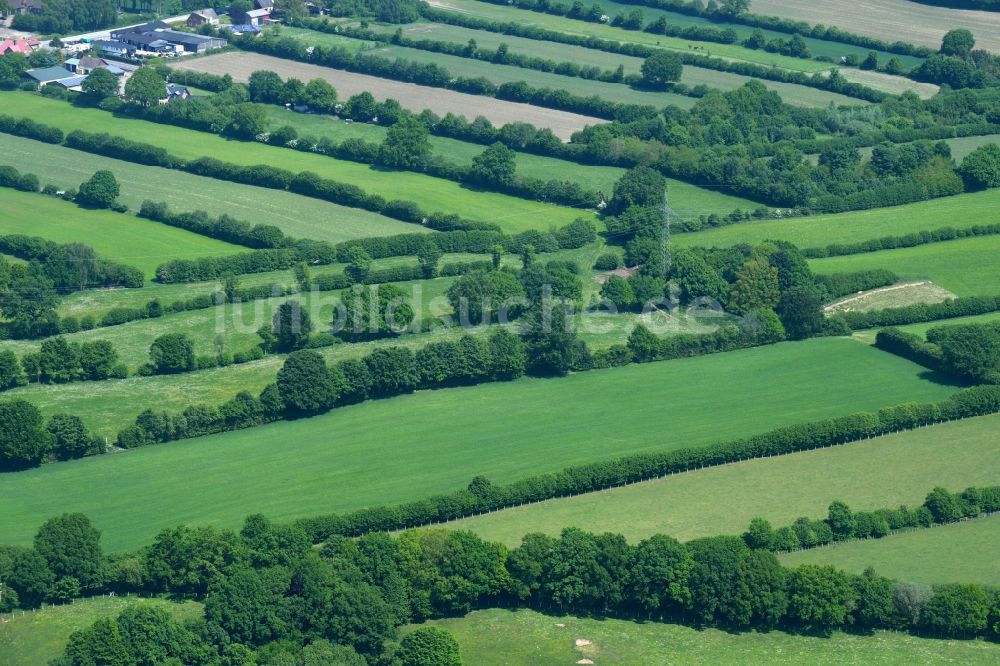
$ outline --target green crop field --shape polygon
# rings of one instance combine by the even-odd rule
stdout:
[[[484,538],[516,546],[527,532],[542,532],[555,535],[567,526],[577,526],[596,532],[619,532],[634,542],[660,532],[685,540],[723,533],[740,534],[754,517],[765,517],[776,526],[789,524],[802,515],[816,519],[824,516],[831,501],[840,500],[861,511],[902,504],[919,505],[934,486],[958,490],[975,485],[1000,485],[1000,451],[995,445],[995,435],[1000,425],[1000,417],[995,415],[943,424],[829,448],[699,470],[628,486],[566,498],[555,499],[448,523],[448,528],[472,530]],[[892,484],[885,484],[885,470],[892,469]]]
[[[77,599],[73,603],[56,606],[49,606],[37,611],[24,613],[17,611],[12,615],[0,613],[0,666],[25,666],[31,664],[45,664],[61,655],[70,635],[74,632],[88,627],[99,618],[116,616],[125,609],[137,605],[161,607],[167,610],[174,619],[181,621],[202,617],[202,604],[194,601],[173,602],[157,598],[141,598],[133,596],[104,597]]]
[[[428,623],[450,630],[458,642],[464,663],[480,666],[506,666],[510,664],[531,664],[537,666],[559,666],[576,663],[616,664],[634,666],[650,664],[735,666],[748,664],[834,666],[849,664],[869,664],[909,666],[913,664],[945,664],[990,665],[1000,659],[1000,646],[987,642],[921,638],[899,633],[879,632],[870,637],[836,632],[830,638],[787,634],[779,631],[736,633],[653,622],[640,623],[614,619],[599,619],[543,614],[528,610],[491,609],[474,612],[462,618],[439,620]],[[591,642],[587,645],[576,647],[577,638]]]
[[[227,140],[217,135],[135,119],[118,118],[101,110],[74,107],[64,102],[45,98],[34,94],[2,92],[0,98],[5,113],[16,116],[29,116],[40,122],[57,126],[66,131],[77,129],[106,132],[163,147],[178,158],[191,159],[207,156],[242,165],[266,164],[296,172],[312,171],[324,177],[358,185],[371,194],[381,194],[389,199],[410,199],[429,211],[457,212],[467,218],[496,223],[511,233],[533,228],[546,230],[551,226],[565,224],[579,217],[594,218],[587,211],[531,201],[495,193],[467,189],[454,182],[413,172],[376,170],[366,165],[259,143]]]
[[[419,232],[425,228],[359,209],[351,208],[283,191],[228,182],[158,167],[146,166],[0,133],[0,162],[38,174],[43,184],[52,183],[62,189],[77,188],[99,168],[113,172],[121,188],[119,201],[137,212],[143,200],[166,201],[174,211],[202,210],[213,216],[224,214],[256,224],[271,224],[277,226],[290,236],[335,242],[357,238]]]
[[[676,234],[671,238],[679,245],[728,246],[738,243],[758,243],[767,239],[787,240],[801,247],[817,247],[835,243],[851,243],[891,235],[902,235],[949,226],[960,228],[1000,222],[1000,188],[900,206],[827,215],[743,223],[694,233]]]
[[[157,265],[172,259],[192,259],[200,257],[232,254],[246,250],[246,248],[133,216],[106,210],[88,210],[58,198],[1,188],[0,193],[0,234],[23,234],[42,237],[58,243],[82,242],[90,245],[103,258],[133,266],[143,271],[148,279],[154,276]]]
[[[130,548],[147,542],[158,528],[183,522],[233,525],[257,510],[279,519],[409,500],[460,487],[478,473],[501,482],[617,455],[706,444],[790,424],[910,401],[939,400],[955,389],[934,381],[921,366],[847,339],[823,339],[679,360],[582,373],[559,379],[528,379],[469,388],[428,391],[339,409],[322,416],[156,446],[130,452],[49,465],[11,475],[5,484],[5,510],[0,517],[0,531],[12,543],[25,543],[45,518],[64,511],[84,511],[102,531],[110,549]],[[106,396],[91,395],[88,402],[65,405],[71,413],[93,416],[126,406]],[[166,407],[158,394],[154,403],[137,402]],[[99,386],[145,381],[100,382]],[[114,489],[106,493],[93,493],[95,487]]]
[[[366,50],[367,54],[378,55],[392,59],[401,58],[416,62],[433,63],[445,68],[453,77],[485,77],[496,84],[523,81],[535,88],[563,89],[578,96],[597,96],[606,100],[628,103],[653,105],[658,108],[671,105],[687,109],[693,106],[697,100],[692,97],[666,92],[646,91],[632,88],[626,85],[592,80],[529,69],[411,48],[392,45]],[[282,36],[292,37],[309,46],[322,44],[327,34],[315,31],[295,28],[282,28]]]
[[[812,60],[802,59],[770,53],[766,51],[748,49],[741,46],[674,38],[637,31],[633,31],[604,24],[593,23],[521,9],[470,0],[447,0],[438,4],[439,8],[474,14],[478,17],[507,22],[513,21],[523,25],[540,27],[569,34],[590,35],[604,39],[635,43],[667,49],[689,52],[691,43],[706,47],[698,53],[706,53],[712,56],[774,66],[795,71],[816,72],[828,70],[832,65]],[[643,11],[655,11],[642,7]]]
[[[940,286],[961,296],[976,295],[991,295],[1000,292],[1000,272],[998,268],[997,258],[1000,251],[1000,236],[981,236],[919,246],[915,247],[812,260],[810,265],[814,272],[822,274],[860,271],[872,269],[888,269],[896,273],[903,279],[928,279]]]
[[[786,566],[805,564],[829,564],[858,574],[870,565],[882,574],[896,579],[930,584],[955,583],[978,583],[991,586],[1000,586],[1000,569],[997,565],[997,545],[1000,541],[1000,514],[957,523],[902,532],[882,539],[845,542],[819,548],[784,554],[779,557]]]

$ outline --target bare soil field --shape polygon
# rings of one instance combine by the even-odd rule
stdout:
[[[340,100],[367,91],[379,100],[394,98],[404,107],[418,112],[426,108],[442,115],[449,112],[464,116],[470,120],[482,114],[497,126],[517,121],[528,122],[538,127],[548,127],[559,137],[566,141],[574,133],[588,125],[604,123],[603,119],[529,105],[412,84],[259,54],[240,52],[229,52],[171,65],[176,69],[206,72],[218,75],[229,74],[237,81],[247,82],[251,73],[258,70],[272,70],[284,78],[295,77],[305,81],[316,78],[324,79],[336,88]]]
[[[900,94],[908,90],[915,92],[921,99],[928,99],[936,94],[939,90],[940,86],[930,83],[917,82],[902,76],[889,75],[883,72],[864,70],[848,67],[839,69],[840,74],[844,76],[849,81],[862,84],[878,90],[892,94]]]
[[[967,28],[976,36],[977,46],[995,52],[1000,51],[1000,13],[994,12],[952,9],[915,3],[904,0],[831,0],[827,2],[812,0],[753,0],[751,12],[764,15],[774,15],[815,24],[833,25],[846,30],[891,41],[899,40],[936,48],[940,46],[942,36],[950,29]]]

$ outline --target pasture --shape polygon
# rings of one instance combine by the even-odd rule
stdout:
[[[231,353],[247,350],[261,342],[256,330],[272,321],[273,312],[283,303],[289,300],[298,300],[318,331],[330,328],[336,308],[340,302],[340,292],[306,291],[293,296],[256,300],[245,303],[227,303],[216,307],[165,314],[159,318],[139,320],[115,326],[98,328],[65,335],[66,340],[79,343],[101,339],[110,341],[115,347],[121,360],[134,370],[149,360],[149,347],[156,338],[169,332],[184,331],[192,338],[196,355],[214,355],[220,351]],[[447,288],[455,281],[453,277],[396,284],[411,294],[415,309],[424,313],[435,299],[444,300]],[[4,345],[18,354],[37,350],[40,344],[39,340],[11,340]]]
[[[504,22],[516,22],[523,25],[536,26],[569,34],[594,36],[599,38],[627,43],[636,43],[671,50],[690,52],[694,43],[705,47],[697,53],[728,59],[738,60],[796,71],[812,73],[828,70],[831,64],[770,53],[766,51],[748,49],[741,46],[709,42],[701,42],[623,29],[605,24],[592,23],[513,7],[496,5],[475,0],[440,0],[433,3],[435,7]],[[642,11],[647,11],[647,7],[641,7]]]
[[[1,188],[0,193],[0,234],[23,234],[42,237],[58,243],[82,242],[90,245],[102,258],[133,266],[143,271],[148,280],[152,278],[158,265],[170,259],[185,259],[232,254],[242,251],[246,248],[126,214],[105,210],[85,209],[59,198]]]
[[[906,248],[813,260],[809,262],[813,272],[823,274],[860,271],[879,268],[891,270],[905,280],[928,279],[941,287],[961,296],[980,295],[991,295],[1000,292],[1000,274],[997,263],[997,254],[1000,250],[1000,236],[980,236]]]
[[[141,165],[0,133],[0,159],[27,171],[39,174],[43,184],[54,183],[61,189],[77,188],[99,168],[111,171],[121,187],[120,202],[137,212],[144,200],[165,201],[174,212],[202,210],[213,216],[225,214],[255,224],[272,224],[293,237],[336,242],[358,238],[420,232],[425,228],[360,209],[351,208],[289,192],[228,182],[158,167]]]
[[[611,194],[615,182],[624,174],[625,169],[616,167],[584,164],[519,151],[516,156],[517,174],[544,180],[555,178],[575,182],[586,188]],[[293,127],[302,135],[308,135],[318,138],[327,137],[338,142],[353,138],[379,144],[385,137],[388,128],[373,124],[344,122],[332,116],[294,113],[273,105],[266,105],[266,110],[274,128],[288,125]],[[710,213],[727,214],[736,209],[751,210],[762,205],[748,199],[724,193],[716,189],[706,188],[667,178],[672,210],[682,217],[693,217]],[[438,136],[430,136],[429,140],[434,154],[463,166],[471,164],[473,158],[487,149],[484,145]]]
[[[986,666],[1000,660],[1000,646],[990,642],[932,639],[891,632],[878,632],[871,637],[837,632],[828,638],[788,634],[780,631],[731,633],[716,629],[696,629],[680,625],[542,614],[531,610],[491,609],[473,612],[462,618],[438,620],[429,623],[449,630],[458,641],[463,662],[480,666],[505,666],[511,664],[531,664],[539,666],[560,666],[588,659],[597,664],[650,664],[734,666],[748,664],[831,666],[862,664],[896,665],[957,663]],[[589,645],[576,648],[576,639],[591,641]]]
[[[941,400],[955,390],[913,363],[847,339],[821,339],[679,360],[580,373],[557,379],[529,379],[464,388],[429,391],[337,409],[323,416],[154,446],[129,452],[48,465],[12,475],[5,483],[0,529],[10,543],[25,543],[47,517],[66,511],[84,511],[103,532],[106,546],[113,551],[146,543],[162,527],[183,523],[234,526],[247,514],[260,511],[277,520],[411,500],[464,486],[479,473],[498,483],[613,456],[707,444],[791,424],[911,401]],[[144,391],[142,378],[94,385],[132,385],[115,399],[91,390],[86,402],[60,403],[59,410],[94,417],[124,409],[139,411],[148,404],[169,408],[160,390],[147,400],[136,400]],[[31,400],[44,406],[45,396],[37,391]],[[78,393],[90,388],[80,384],[67,386]],[[186,403],[200,398],[184,392]],[[42,387],[59,397],[60,388]],[[254,389],[244,381],[239,388]]]
[[[834,25],[845,30],[882,39],[889,42],[900,40],[937,49],[945,32],[955,28],[965,28],[972,31],[977,41],[977,47],[995,52],[1000,51],[1000,12],[961,10],[902,0],[836,0],[824,3],[817,3],[811,0],[754,0],[751,11],[758,14],[780,16],[787,19],[806,21],[813,25],[817,24]]]
[[[506,43],[513,53],[525,54],[558,62],[570,61],[582,66],[593,66],[605,69],[614,69],[622,65],[626,74],[639,74],[643,59],[583,47],[496,33],[440,23],[420,22],[403,26],[404,35],[412,39],[427,39],[463,43],[473,38],[480,48],[495,49],[502,43]],[[836,104],[858,104],[859,100],[842,95],[800,85],[766,80],[762,80],[763,84],[781,95],[787,103],[798,106],[813,107],[824,107],[832,101]],[[743,85],[753,77],[687,65],[683,71],[681,82],[692,86],[703,85],[724,90],[734,89]],[[398,26],[381,26],[380,32],[392,34]],[[904,84],[907,80],[899,77],[888,77],[901,80]],[[485,72],[488,79],[492,74]]]
[[[428,108],[442,115],[450,112],[472,118],[482,115],[499,125],[517,121],[529,122],[538,127],[548,127],[559,137],[566,140],[574,133],[587,125],[605,122],[601,119],[568,112],[423,86],[258,54],[239,52],[232,52],[175,63],[174,69],[206,72],[221,75],[228,73],[237,81],[247,81],[251,73],[258,70],[272,70],[285,78],[294,77],[305,81],[315,78],[323,78],[335,87],[343,99],[362,92],[370,92],[379,101],[390,98],[395,99],[404,107],[416,111]]]
[[[563,89],[575,95],[584,96],[596,96],[606,100],[628,103],[653,105],[658,108],[671,105],[686,109],[692,107],[697,100],[691,97],[667,92],[648,91],[632,88],[626,85],[568,76],[446,54],[393,45],[379,45],[376,49],[366,50],[366,54],[382,56],[391,59],[401,58],[422,63],[433,63],[445,68],[453,77],[484,77],[497,84],[522,81],[535,88]],[[326,34],[306,29],[284,28],[281,35],[291,36],[302,43],[311,46],[321,43]]]
[[[685,540],[720,534],[740,534],[754,517],[765,517],[776,527],[789,524],[802,515],[815,519],[824,517],[831,501],[841,500],[858,510],[921,504],[929,490],[939,485],[956,491],[974,485],[1000,485],[1000,451],[995,445],[995,435],[1000,425],[1000,416],[994,415],[937,425],[828,448],[698,470],[613,489],[541,502],[447,523],[447,528],[472,530],[484,538],[516,546],[525,533],[540,532],[556,535],[565,527],[576,526],[598,533],[608,531],[624,534],[633,543],[660,532]],[[885,483],[886,471],[891,470],[892,484]]]
[[[768,240],[787,240],[802,248],[823,246],[838,243],[850,243],[892,235],[901,235],[949,226],[963,228],[1000,222],[1000,188],[985,191],[941,198],[900,206],[823,215],[741,223],[697,232],[672,235],[672,241],[681,246],[708,246],[725,247],[744,242],[753,244]]]
[[[1000,585],[1000,571],[996,560],[997,545],[1000,541],[1000,515],[992,515],[962,522],[901,532],[882,539],[850,541],[781,555],[780,559],[787,566],[806,564],[833,565],[859,574],[870,566],[883,575],[897,579],[922,583],[930,585],[960,582],[996,586]]]
[[[241,165],[266,164],[295,172],[312,171],[324,177],[357,185],[370,194],[381,194],[388,199],[408,199],[416,202],[428,212],[455,212],[471,219],[493,222],[512,232],[533,228],[546,230],[552,225],[563,225],[577,218],[591,216],[586,211],[527,200],[496,193],[467,189],[454,182],[413,172],[378,170],[367,165],[260,143],[228,140],[218,135],[135,119],[120,118],[98,109],[84,109],[36,95],[15,92],[0,94],[0,103],[10,115],[31,117],[64,130],[81,129],[106,132],[165,148],[172,154],[183,159],[194,159],[206,156]],[[218,57],[233,55],[249,60],[245,54],[228,53]],[[210,62],[210,57],[192,62],[201,63]]]
[[[173,602],[157,598],[143,598],[132,596],[122,596],[110,597],[102,596],[76,599],[73,603],[46,607],[40,610],[23,614],[18,610],[15,615],[0,614],[0,666],[23,666],[29,664],[45,664],[61,655],[72,633],[88,627],[99,618],[116,616],[127,608],[139,605],[165,608],[174,619],[182,621],[202,617],[202,604],[194,601]]]

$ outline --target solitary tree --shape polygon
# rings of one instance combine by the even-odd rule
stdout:
[[[380,147],[378,157],[378,163],[384,166],[401,169],[420,170],[426,166],[430,156],[431,148],[428,138],[429,134],[426,125],[413,115],[405,115],[388,130],[386,137]]]
[[[81,85],[82,90],[85,95],[93,99],[98,100],[117,95],[119,91],[119,78],[104,68],[99,68],[92,71],[83,82]]]
[[[146,107],[158,104],[160,99],[166,98],[166,83],[162,76],[152,67],[141,67],[132,74],[125,86],[125,98],[129,101]]]
[[[438,627],[423,627],[408,634],[401,640],[399,650],[396,655],[397,663],[406,666],[462,666],[462,661],[460,655],[458,643],[450,632]]]
[[[150,360],[155,372],[159,374],[167,374],[178,373],[193,370],[195,365],[194,345],[190,338],[182,333],[169,333],[155,339],[150,348]]]
[[[47,431],[53,435],[54,451],[57,458],[64,460],[82,457],[97,449],[97,442],[91,437],[81,419],[77,415],[63,414],[55,414],[48,420]]]
[[[88,518],[82,513],[72,513],[49,519],[40,528],[34,539],[35,550],[44,557],[57,577],[74,577],[85,587],[99,582],[102,562],[99,531],[95,529]]]
[[[664,50],[659,50],[644,60],[641,70],[643,84],[650,88],[665,89],[673,82],[680,80],[683,70],[683,62],[677,54]]]
[[[19,469],[36,466],[44,460],[52,446],[52,436],[44,430],[41,413],[33,404],[21,399],[0,402],[0,469]]]
[[[979,189],[1000,187],[1000,145],[993,143],[982,146],[968,154],[963,160],[958,170],[968,189]]]
[[[334,111],[337,103],[337,92],[327,81],[317,78],[309,81],[306,86],[304,92],[304,101],[312,110],[324,113],[330,113]]]
[[[719,12],[731,16],[737,16],[748,11],[751,3],[751,0],[721,0]]]
[[[289,355],[277,376],[277,386],[284,404],[294,413],[313,414],[322,412],[332,407],[338,396],[338,389],[334,382],[323,358],[319,353],[311,350],[300,350]]]
[[[480,154],[474,157],[469,173],[470,179],[474,182],[481,184],[507,186],[513,182],[516,170],[516,153],[501,142],[496,142],[487,148]]]
[[[659,206],[663,204],[667,186],[665,178],[657,171],[649,167],[641,166],[627,171],[614,185],[613,195],[608,207],[609,213],[616,214],[623,212],[631,206],[648,207]]]
[[[88,180],[81,184],[75,200],[83,206],[98,208],[109,208],[114,205],[120,192],[120,188],[113,173],[107,170],[99,170]]]
[[[286,352],[298,349],[305,345],[312,330],[312,324],[308,313],[303,308],[301,303],[295,299],[282,303],[272,317],[272,329],[274,336],[274,350]]]
[[[964,29],[954,29],[947,32],[943,37],[940,52],[941,54],[966,58],[975,46],[975,39],[971,31]]]
[[[253,140],[258,135],[267,131],[269,122],[265,109],[257,103],[246,102],[237,105],[233,110],[230,120],[225,129],[225,133],[231,136],[248,140]]]

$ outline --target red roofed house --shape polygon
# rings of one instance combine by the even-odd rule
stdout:
[[[0,56],[10,53],[19,53],[26,56],[36,49],[39,45],[39,40],[35,38],[29,38],[27,39],[7,39],[0,42]]]

